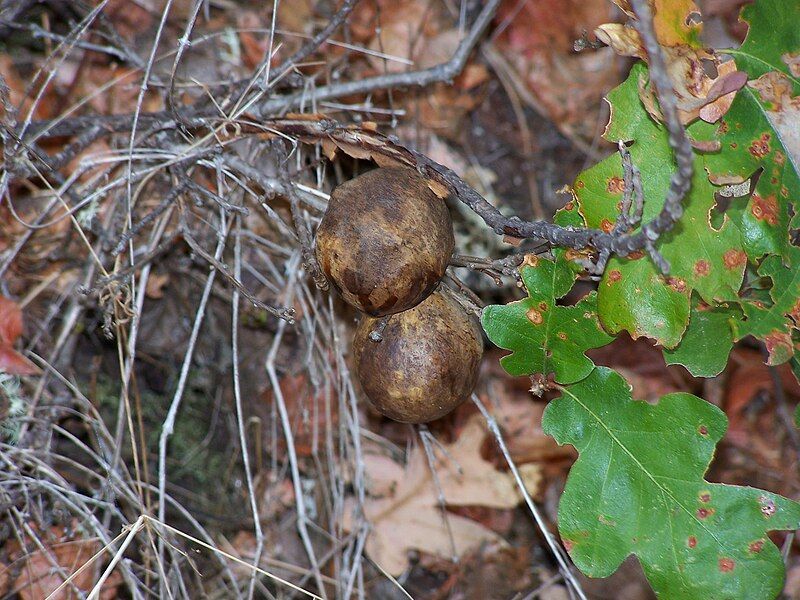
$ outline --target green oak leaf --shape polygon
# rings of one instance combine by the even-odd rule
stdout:
[[[748,256],[754,262],[766,254],[786,254],[789,244],[790,203],[800,200],[800,138],[797,134],[800,111],[796,94],[800,93],[800,29],[797,24],[800,13],[800,2],[780,0],[761,0],[744,8],[741,16],[749,25],[748,37],[738,50],[725,51],[733,56],[739,69],[746,72],[751,80],[737,95],[730,109],[708,137],[708,129],[695,131],[697,139],[717,139],[721,145],[720,150],[705,155],[704,162],[713,182],[727,182],[749,179],[758,169],[764,168],[749,200],[734,200],[726,213],[741,231]],[[790,227],[800,227],[800,217],[796,217]]]
[[[746,262],[739,231],[725,217],[717,229],[711,225],[711,212],[715,205],[714,189],[703,170],[703,157],[696,157],[691,191],[684,200],[685,214],[673,229],[658,240],[657,248],[671,264],[669,277],[663,277],[649,258],[640,253],[626,258],[613,257],[609,262],[598,290],[599,319],[612,335],[626,329],[634,337],[644,336],[652,338],[665,347],[676,347],[688,323],[691,291],[695,290],[706,303],[736,301]],[[633,162],[641,171],[644,196],[643,222],[649,221],[661,210],[675,166],[665,128],[650,117],[639,98],[639,83],[647,80],[647,69],[642,63],[634,66],[627,80],[609,93],[608,100],[612,108],[612,116],[605,134],[608,140],[634,141],[630,148]],[[574,193],[588,226],[610,230],[617,217],[624,188],[621,161],[619,155],[613,155],[579,175],[574,186]]]
[[[734,336],[731,324],[732,315],[736,313],[734,307],[726,305],[709,306],[694,295],[692,299],[692,307],[688,326],[679,344],[673,349],[663,349],[666,364],[682,364],[694,377],[714,377],[724,370],[734,342]]]
[[[796,529],[800,523],[800,504],[775,494],[753,488],[710,483],[703,478],[716,447],[728,425],[722,410],[688,393],[665,394],[657,405],[632,400],[629,385],[614,371],[600,366],[580,382],[564,388],[562,395],[547,405],[542,428],[561,444],[572,444],[580,454],[569,475],[558,511],[558,530],[578,569],[593,578],[611,575],[628,555],[635,553],[658,596],[673,599],[772,599],[781,591],[785,568],[779,551],[767,535],[768,531]]]
[[[744,320],[738,320],[733,323],[738,340],[749,334],[764,342],[769,355],[768,364],[775,365],[786,362],[793,358],[797,351],[793,337],[793,332],[800,327],[800,248],[791,246],[789,252],[789,263],[785,264],[780,256],[774,255],[767,256],[758,268],[758,275],[772,279],[772,287],[769,292],[771,303],[760,301],[743,301],[742,306],[744,313]]]
[[[795,87],[795,92],[800,94],[800,78],[796,75],[800,70],[800,56],[797,51],[800,46],[800,29],[797,25],[800,21],[800,4],[795,0],[759,0],[741,9],[740,19],[750,26],[745,40],[738,50],[722,50],[721,53],[728,53],[735,57],[737,66],[748,73],[751,79],[755,79],[770,71],[781,71],[791,79]]]
[[[560,306],[555,302],[572,288],[578,267],[566,258],[563,252],[557,254],[554,261],[531,256],[521,270],[521,275],[528,294],[528,298],[505,305],[487,306],[483,311],[481,321],[489,339],[496,345],[513,352],[499,361],[510,375],[547,374],[553,373],[558,383],[571,383],[580,380],[592,371],[594,364],[584,353],[588,349],[604,346],[613,340],[601,327],[597,318],[596,295],[593,291],[573,306]]]

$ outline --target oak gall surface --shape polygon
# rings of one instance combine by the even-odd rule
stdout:
[[[453,410],[469,397],[476,383],[483,350],[482,336],[476,321],[452,299],[437,291],[414,308],[391,317],[382,333],[382,341],[375,342],[368,339],[379,320],[366,316],[362,317],[355,334],[353,345],[356,370],[361,385],[370,402],[379,412],[397,421],[411,423],[424,423],[440,418]]]
[[[454,237],[450,215],[445,202],[431,191],[424,178],[411,168],[377,168],[342,184],[333,190],[328,207],[316,233],[315,255],[327,278],[347,302],[361,311],[375,317],[398,313],[417,305],[430,294],[444,274],[454,249]]]

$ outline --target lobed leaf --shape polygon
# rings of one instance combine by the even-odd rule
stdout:
[[[614,339],[603,331],[597,318],[596,293],[590,293],[573,306],[560,306],[555,302],[570,291],[575,280],[577,267],[559,251],[554,261],[531,256],[520,272],[528,294],[528,298],[505,305],[486,306],[482,314],[482,324],[490,340],[496,345],[513,352],[500,361],[505,370],[512,375],[540,374],[545,376],[553,372],[557,383],[570,383],[578,381],[590,373],[595,364],[584,354],[587,349],[601,347]]]
[[[671,264],[669,277],[663,277],[648,256],[638,253],[626,258],[613,257],[609,262],[598,290],[598,303],[601,322],[612,335],[627,330],[633,337],[648,336],[669,349],[678,344],[688,324],[691,292],[695,290],[706,303],[735,301],[742,281],[746,260],[739,231],[724,217],[718,227],[712,225],[711,212],[715,204],[714,189],[703,171],[702,158],[697,156],[691,190],[684,201],[685,214],[672,230],[658,239],[657,248]],[[652,219],[661,209],[675,167],[665,128],[650,117],[640,100],[639,89],[646,79],[647,69],[640,64],[634,66],[627,80],[608,95],[612,116],[605,135],[608,140],[633,142],[630,148],[632,160],[641,172],[644,195],[643,222]],[[617,217],[624,189],[621,160],[618,155],[613,155],[579,175],[574,186],[574,194],[588,225],[610,231]]]
[[[666,364],[681,364],[695,377],[713,377],[722,372],[726,365],[734,342],[734,335],[731,322],[735,310],[734,305],[711,306],[703,302],[695,295],[692,300],[689,324],[679,344],[673,349],[663,349]]]
[[[598,366],[587,378],[563,389],[563,394],[548,405],[543,418],[543,429],[561,444],[572,444],[580,454],[570,473],[558,511],[559,532],[575,564],[588,576],[601,577],[611,575],[628,555],[636,554],[654,590],[663,598],[746,598],[751,599],[774,598],[782,588],[784,567],[780,552],[767,535],[768,531],[796,529],[800,523],[800,504],[781,496],[752,488],[710,483],[703,478],[716,447],[728,426],[722,410],[688,393],[665,394],[657,405],[632,400],[630,387],[618,373]]]

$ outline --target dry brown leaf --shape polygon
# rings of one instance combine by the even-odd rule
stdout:
[[[72,576],[101,548],[97,539],[74,539],[67,534],[64,527],[54,526],[44,535],[40,535],[46,551],[36,549],[27,554],[16,539],[6,545],[10,565],[0,564],[0,594],[16,593],[21,600],[39,600],[50,597],[54,600],[72,600],[83,596],[94,586],[96,570],[89,568],[75,575],[71,582],[73,587],[66,587],[57,594],[50,596],[64,581],[66,577]],[[121,582],[121,576],[114,571],[104,585],[99,596],[101,600],[109,600],[117,596],[117,589]],[[36,548],[34,542],[26,535],[24,539],[29,548]],[[9,580],[11,574],[18,574],[13,582]],[[81,591],[80,595],[76,593],[76,589]]]
[[[163,297],[164,289],[170,282],[170,277],[169,273],[164,273],[160,274],[151,274],[148,279],[145,291],[146,297],[153,299],[159,299]]]
[[[800,96],[792,96],[792,84],[786,75],[777,71],[771,71],[747,84],[758,92],[767,107],[766,115],[773,127],[793,162],[797,163],[800,159],[800,128],[798,124],[800,120]]]
[[[663,49],[667,64],[667,71],[678,99],[678,108],[682,122],[688,123],[700,118],[708,122],[716,122],[728,111],[738,90],[746,84],[747,78],[746,74],[737,70],[734,60],[723,62],[712,52],[698,46],[697,40],[702,28],[701,24],[693,22],[691,15],[700,13],[692,0],[682,0],[672,1],[656,0],[650,4],[655,6],[654,24],[657,38]],[[595,29],[595,35],[621,55],[648,59],[640,35],[632,26],[609,22]],[[640,81],[639,90],[643,102],[649,113],[657,120],[663,120],[655,100],[652,89]],[[702,61],[710,61],[717,70],[717,77],[708,76]],[[632,17],[628,3],[621,0],[616,3]]]
[[[460,556],[484,542],[505,543],[499,535],[475,521],[448,513],[449,528],[452,533],[452,543],[440,511],[437,491],[423,449],[417,446],[411,453],[405,469],[396,463],[389,467],[385,459],[365,459],[364,465],[370,495],[363,508],[371,529],[366,545],[369,557],[391,574],[398,575],[407,567],[407,552],[414,549],[442,557],[450,557],[454,545],[456,554]],[[477,414],[466,425],[457,441],[447,446],[447,457],[437,450],[437,476],[446,504],[453,506],[480,506],[502,509],[514,508],[522,499],[511,474],[499,471],[481,456],[480,449],[486,433]],[[539,484],[540,471],[538,466],[529,464],[519,467],[528,490],[533,493]],[[355,506],[351,499],[345,513],[352,516]],[[345,529],[352,529],[354,525],[350,517],[345,520]]]
[[[38,373],[39,369],[26,358],[13,349],[13,345],[22,332],[22,311],[16,303],[4,296],[0,296],[0,371],[15,375],[32,375]]]
[[[622,74],[621,62],[615,64],[614,53],[609,49],[576,53],[573,44],[587,29],[591,30],[612,18],[616,12],[611,4],[605,0],[541,0],[521,3],[517,0],[507,0],[501,4],[496,21],[504,27],[495,42],[495,46],[507,62],[509,80],[519,81],[530,94],[537,110],[545,112],[568,137],[577,136],[590,141],[596,133],[598,111],[604,94],[618,83]]]

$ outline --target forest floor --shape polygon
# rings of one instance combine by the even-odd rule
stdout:
[[[346,83],[417,71],[447,62],[482,10],[481,2],[440,0],[289,0],[252,4],[221,0],[69,2],[0,2],[0,66],[3,125],[29,134],[28,163],[15,162],[13,138],[5,136],[0,210],[0,401],[0,598],[44,599],[68,578],[59,598],[83,597],[101,581],[101,598],[304,597],[294,586],[329,597],[502,600],[571,598],[580,588],[588,598],[630,600],[653,596],[635,559],[605,580],[564,572],[509,473],[508,463],[473,401],[428,426],[398,425],[367,405],[353,376],[349,345],[357,314],[334,295],[318,289],[303,267],[292,203],[310,231],[318,224],[332,187],[369,168],[369,155],[341,152],[332,160],[321,144],[299,144],[282,135],[242,135],[232,126],[195,136],[192,124],[220,112],[257,121],[263,103],[272,107],[266,116],[324,114],[342,123],[366,124],[449,167],[505,213],[547,219],[570,198],[562,192],[582,170],[616,149],[600,137],[609,114],[603,96],[624,78],[631,63],[604,48],[575,48],[597,25],[621,19],[607,0],[505,0],[453,82],[347,88]],[[800,389],[788,370],[766,367],[760,349],[740,344],[720,377],[702,381],[665,362],[648,340],[622,337],[591,355],[632,382],[635,397],[651,401],[670,391],[690,391],[723,408],[731,424],[712,465],[709,480],[760,487],[792,497],[800,494],[800,441],[789,416],[800,399]],[[499,425],[509,453],[548,531],[555,532],[557,504],[576,452],[542,433],[541,416],[549,396],[533,397],[528,378],[510,378],[487,345],[476,395]],[[499,258],[514,250],[461,205],[452,205],[459,254]],[[742,40],[738,1],[705,0],[706,32],[718,45]],[[487,304],[521,298],[514,280],[458,271],[466,284]],[[800,554],[792,536],[774,536],[787,556],[786,598],[800,598]],[[294,308],[294,323],[279,319],[280,307]],[[43,127],[63,128],[49,137]]]

